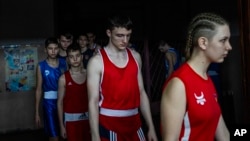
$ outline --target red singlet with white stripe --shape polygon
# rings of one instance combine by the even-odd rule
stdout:
[[[145,140],[144,136],[139,134],[141,123],[139,112],[128,116],[124,115],[121,117],[113,115],[112,111],[118,112],[123,111],[130,111],[136,109],[140,106],[140,93],[138,83],[138,75],[139,67],[130,49],[126,49],[127,55],[127,64],[123,67],[119,67],[114,64],[107,54],[104,47],[100,52],[103,62],[103,68],[100,92],[101,94],[99,106],[103,108],[107,109],[111,111],[107,115],[99,114],[99,123],[105,130],[109,131],[108,135],[114,132],[116,140],[127,140],[127,139],[136,141],[139,140]],[[104,140],[102,134],[101,136],[102,140]]]
[[[186,108],[186,112],[184,116],[181,132],[179,139],[181,141],[214,141],[215,134],[221,112],[219,105],[217,101],[217,93],[212,81],[209,75],[207,80],[203,78],[196,73],[194,71],[186,62],[165,82],[164,87],[166,87],[167,82],[174,77],[181,79],[185,86],[186,96],[186,101],[187,103]]]
[[[118,67],[114,64],[112,62],[107,55],[105,49],[100,50],[103,61],[104,68],[102,73],[101,92],[101,96],[100,107],[111,109],[120,110],[124,110],[138,108],[140,104],[140,95],[137,76],[138,76],[138,72],[139,68],[137,63],[129,49],[125,49],[127,50],[127,55],[128,60],[126,66],[122,68]]]

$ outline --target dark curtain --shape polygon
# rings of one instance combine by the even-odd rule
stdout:
[[[250,1],[248,0],[238,0],[238,9],[239,13],[240,33],[240,38],[242,57],[242,63],[243,69],[242,67],[243,73],[243,86],[244,106],[246,107],[250,107],[250,84]],[[244,115],[244,121],[245,123],[250,124],[250,113],[248,110],[248,108],[245,108]]]

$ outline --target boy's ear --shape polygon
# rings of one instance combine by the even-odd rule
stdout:
[[[107,36],[110,37],[111,36],[111,32],[108,28],[106,31]]]

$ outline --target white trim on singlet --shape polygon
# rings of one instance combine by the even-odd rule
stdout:
[[[104,72],[104,62],[103,57],[100,50],[98,50],[98,52],[100,55],[102,63],[102,69],[101,76],[99,84],[99,89],[100,97],[101,97],[99,102],[99,106],[102,104],[103,100],[103,98],[101,86],[103,79],[104,74],[103,76]]]
[[[132,56],[136,63],[138,70],[139,72],[140,70],[140,68],[137,60],[133,53],[133,50],[129,48],[128,49],[130,52]]]
[[[188,113],[187,111],[184,117],[184,134],[182,138],[181,137],[181,141],[188,141],[190,137],[191,130],[189,118]]]
[[[105,46],[104,49],[104,50],[110,62],[112,62],[112,64],[118,68],[122,68],[120,69],[127,67],[129,60],[129,58],[127,50],[125,48],[126,53],[126,57],[127,57],[126,63],[122,66],[117,66],[113,61],[108,54],[108,52]]]
[[[48,92],[44,92],[44,99],[57,99],[57,91],[46,91]]]
[[[138,114],[138,108],[125,110],[116,110],[104,108],[100,108],[100,114],[108,116],[119,117],[126,117]]]

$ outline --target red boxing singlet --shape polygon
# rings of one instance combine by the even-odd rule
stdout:
[[[140,116],[138,110],[140,103],[140,94],[138,82],[138,75],[139,67],[137,63],[130,50],[126,48],[127,56],[127,64],[123,67],[118,67],[114,64],[112,62],[106,52],[105,48],[100,50],[100,52],[103,62],[103,68],[101,86],[100,93],[101,91],[100,102],[99,104],[100,108],[99,120],[101,140],[111,140],[114,136],[118,140],[132,140],[134,141],[145,140],[142,132],[141,132],[141,123]]]
[[[214,141],[215,134],[218,123],[221,113],[219,105],[217,101],[217,93],[212,81],[210,77],[206,80],[201,77],[196,73],[194,71],[186,62],[165,82],[164,87],[166,87],[167,82],[174,77],[181,79],[185,86],[186,96],[186,101],[187,103],[186,108],[186,112],[184,116],[181,132],[179,140],[188,140],[193,141],[191,140],[206,141]]]
[[[65,72],[65,82],[66,80],[65,89],[65,94],[63,102],[64,104],[63,108],[64,112],[71,113],[80,113],[87,112],[88,110],[88,98],[87,91],[86,80],[85,82],[81,84],[77,84],[72,78],[69,71]]]
[[[64,115],[65,125],[67,136],[67,140],[70,141],[91,141],[91,137],[90,130],[88,114],[88,99],[86,81],[81,84],[77,84],[72,78],[69,71],[65,72],[65,83],[66,81],[65,90],[65,94],[63,102]]]
[[[110,109],[123,110],[138,108],[140,104],[140,95],[138,83],[138,73],[139,67],[130,50],[126,48],[127,52],[127,56],[128,60],[126,67],[120,68],[113,64],[107,55],[105,51],[105,49],[100,50],[103,61],[103,65],[104,65],[102,74],[101,91],[101,96],[100,107],[106,108]]]

